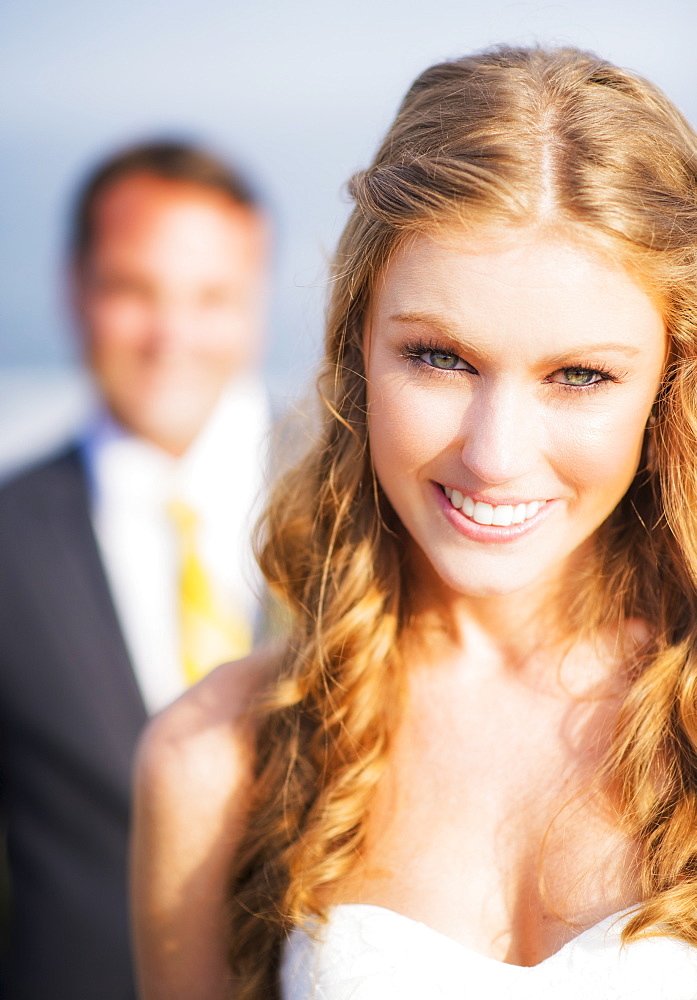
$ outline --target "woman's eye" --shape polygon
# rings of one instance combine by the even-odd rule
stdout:
[[[454,353],[432,350],[428,350],[419,355],[420,359],[432,367],[441,370],[461,370],[469,367],[464,360]]]
[[[577,367],[570,367],[562,369],[550,376],[549,381],[560,383],[565,385],[582,387],[598,383],[606,379],[603,373],[592,369]]]

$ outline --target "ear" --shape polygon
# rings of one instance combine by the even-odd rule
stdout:
[[[81,326],[84,310],[84,266],[72,256],[65,264],[63,285],[65,292],[65,303],[69,314],[73,321]]]
[[[267,213],[257,209],[252,212],[251,219],[251,225],[257,241],[260,254],[265,261],[269,260],[271,256],[273,247],[273,227],[272,222]]]
[[[88,351],[87,338],[87,321],[85,313],[85,277],[84,266],[72,257],[64,262],[63,271],[63,304],[74,343],[78,348],[81,355],[85,360]]]

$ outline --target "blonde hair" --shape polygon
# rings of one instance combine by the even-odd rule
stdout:
[[[553,223],[590,234],[627,267],[661,302],[669,337],[669,361],[654,412],[650,460],[643,462],[627,495],[598,533],[597,559],[577,594],[577,618],[595,628],[639,616],[652,629],[623,708],[608,764],[629,833],[641,847],[641,905],[623,932],[627,940],[654,927],[697,943],[697,305],[697,137],[661,91],[639,77],[576,49],[499,49],[431,67],[415,81],[371,167],[353,178],[350,188],[356,204],[336,254],[320,389],[323,412],[320,440],[277,486],[263,521],[260,563],[271,588],[291,611],[292,625],[278,684],[266,703],[258,740],[257,776],[248,829],[236,860],[231,889],[230,962],[242,1000],[274,997],[281,941],[288,930],[311,915],[323,916],[327,890],[352,871],[363,847],[366,815],[386,763],[401,704],[400,646],[407,621],[408,578],[403,564],[404,532],[373,475],[366,425],[366,399],[362,339],[364,319],[375,280],[407,235],[449,225]]]

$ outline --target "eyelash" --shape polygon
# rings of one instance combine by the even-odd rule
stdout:
[[[401,355],[409,364],[418,370],[420,374],[430,377],[444,377],[449,378],[456,374],[472,374],[465,369],[439,369],[422,360],[422,355],[430,352],[439,353],[456,357],[469,365],[466,361],[454,352],[434,342],[416,342],[412,344],[407,344],[402,348]],[[607,367],[593,363],[581,363],[565,366],[551,373],[551,375],[568,370],[583,371],[602,376],[598,381],[585,385],[572,385],[559,382],[551,383],[563,390],[582,391],[587,392],[604,387],[610,382],[615,383],[621,381],[624,375]]]

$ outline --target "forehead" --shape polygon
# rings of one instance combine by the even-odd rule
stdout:
[[[91,212],[92,237],[91,251],[98,253],[120,246],[134,249],[139,246],[158,247],[164,250],[169,246],[181,246],[186,243],[217,243],[221,249],[236,247],[254,237],[259,229],[258,217],[253,210],[239,205],[223,192],[192,183],[166,179],[146,174],[133,174],[115,181],[97,196]]]
[[[370,326],[425,321],[462,335],[515,335],[519,343],[537,339],[583,339],[601,331],[606,335],[619,330],[626,338],[664,336],[664,324],[657,304],[617,260],[585,240],[533,229],[502,228],[473,231],[446,230],[434,235],[419,234],[406,239],[377,279],[371,299]]]

